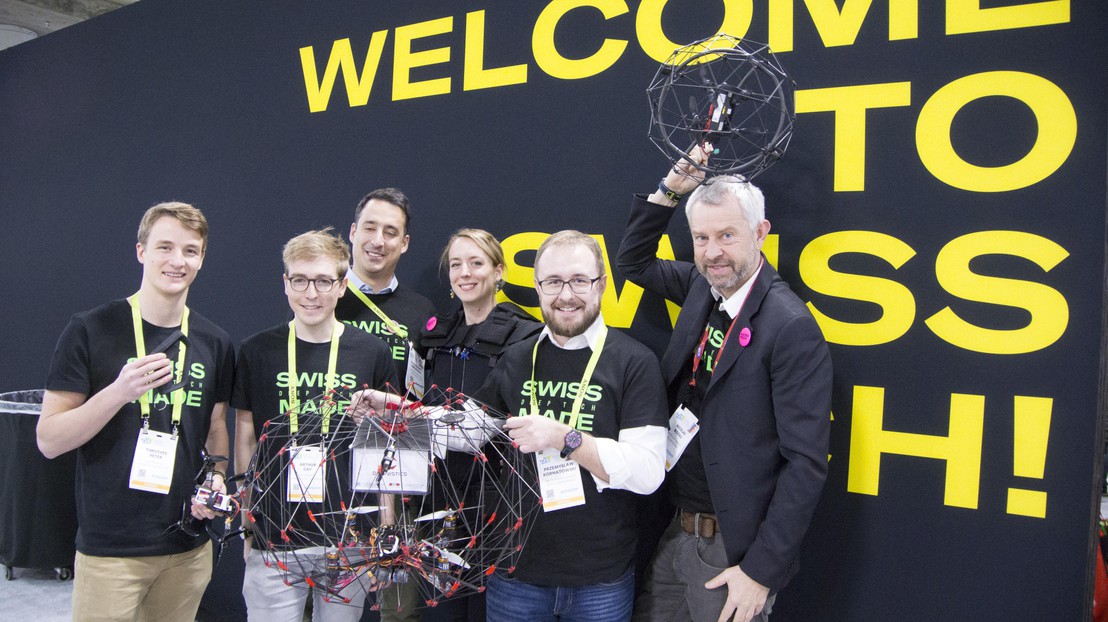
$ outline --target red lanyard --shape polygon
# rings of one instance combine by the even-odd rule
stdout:
[[[705,328],[704,332],[700,341],[694,352],[693,358],[692,373],[689,383],[690,387],[696,387],[696,374],[703,356],[710,330],[710,323]],[[723,352],[733,328],[738,320],[738,315],[732,321],[727,331],[719,349],[715,357],[717,361],[721,359]]]
[[[690,387],[696,387],[696,374],[702,359],[711,328],[710,319],[708,323],[705,327],[702,337],[693,353],[692,375],[689,382]],[[715,360],[720,360],[731,333],[738,319],[739,315],[738,313],[732,321],[716,354]],[[740,313],[753,287],[751,286],[745,293],[742,305],[738,308]],[[755,277],[760,271],[762,265],[759,262],[759,268],[755,273]]]

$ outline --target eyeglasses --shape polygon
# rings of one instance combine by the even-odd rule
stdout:
[[[288,283],[293,291],[302,292],[307,290],[309,284],[314,285],[315,289],[318,293],[325,293],[331,291],[340,279],[332,279],[324,278],[310,279],[299,276],[287,277]]]
[[[568,284],[571,291],[576,294],[585,294],[589,292],[593,286],[601,277],[592,278],[576,277],[572,279],[565,280],[554,278],[538,281],[538,285],[541,292],[546,295],[559,295],[562,291],[564,286]]]

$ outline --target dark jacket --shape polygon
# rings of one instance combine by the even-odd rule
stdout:
[[[738,564],[749,577],[773,590],[780,590],[796,572],[799,548],[821,494],[827,470],[832,379],[831,359],[824,337],[808,309],[763,257],[763,265],[715,365],[700,411],[700,440],[705,471],[730,566]],[[691,263],[657,259],[657,244],[675,210],[636,197],[617,261],[619,270],[630,280],[683,306],[661,364],[672,408],[676,403],[680,382],[712,308],[717,305],[708,283]],[[744,345],[739,342],[745,328],[750,340]]]

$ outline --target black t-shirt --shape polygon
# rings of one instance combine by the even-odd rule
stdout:
[[[248,338],[240,348],[231,405],[252,412],[255,438],[266,436],[255,455],[256,478],[251,482],[255,537],[254,548],[291,548],[323,543],[318,531],[328,525],[341,526],[343,518],[340,514],[329,515],[331,520],[312,522],[307,511],[322,512],[340,510],[339,502],[345,502],[351,507],[377,504],[371,495],[351,495],[348,446],[353,428],[351,419],[341,415],[348,403],[345,398],[350,391],[366,386],[377,388],[396,381],[388,346],[377,338],[347,326],[340,338],[334,379],[327,377],[330,342],[310,343],[298,339],[296,346],[297,396],[299,401],[296,438],[298,445],[326,447],[328,457],[334,449],[334,459],[327,459],[326,479],[327,487],[322,504],[286,502],[288,455],[280,451],[292,439],[288,416],[290,393],[288,350],[289,326],[282,324]],[[331,416],[327,437],[322,436],[322,416],[325,412]],[[328,403],[326,392],[333,388],[341,398]],[[280,534],[280,528],[286,529],[287,541]],[[337,539],[337,532],[327,534]]]
[[[201,451],[207,439],[214,405],[229,401],[233,378],[234,350],[228,335],[197,312],[191,310],[186,351],[184,397],[171,490],[166,495],[129,488],[130,473],[142,419],[139,401],[126,404],[97,434],[77,450],[76,492],[78,520],[77,550],[86,555],[124,557],[156,556],[186,552],[207,541],[206,535],[191,537],[178,530],[164,532],[182,518],[182,507],[191,499],[202,464]],[[73,316],[57,343],[46,385],[47,390],[74,392],[91,397],[115,381],[122,367],[137,356],[131,308],[127,300],[117,300]],[[172,407],[165,396],[157,393],[151,406],[150,429],[161,432],[172,431]],[[146,347],[154,347],[178,329],[158,327],[143,321],[143,334]]]
[[[576,586],[611,581],[623,575],[633,560],[637,538],[634,493],[610,488],[598,493],[592,475],[582,467],[581,472],[586,504],[550,512],[536,512],[533,526],[513,576],[528,583],[550,586]],[[621,429],[667,425],[665,389],[657,359],[646,347],[619,332],[610,329],[574,427],[595,437],[617,439]],[[564,350],[545,338],[540,344],[534,376],[539,413],[569,422],[569,414],[592,349]],[[496,409],[516,415],[530,414],[532,355],[535,337],[511,347],[475,396]]]
[[[386,316],[397,323],[408,334],[407,339],[392,333],[384,321],[352,292],[353,284],[349,284],[346,293],[338,302],[335,313],[338,319],[361,330],[379,338],[389,346],[397,377],[400,382],[404,382],[407,369],[408,344],[425,325],[427,321],[434,313],[434,308],[429,300],[401,284],[392,292],[384,294],[371,294],[367,296]],[[398,391],[401,385],[397,385]]]
[[[679,508],[693,512],[713,513],[714,508],[703,462],[699,433],[694,436],[677,462],[671,469],[667,477],[667,485],[672,503]],[[704,342],[700,363],[697,367],[694,384],[690,386],[689,380],[693,375],[693,354],[690,358],[681,377],[681,389],[678,394],[680,400],[695,416],[701,417],[700,407],[714,368],[714,363],[731,322],[726,312],[717,307],[709,315],[706,325],[707,337]]]

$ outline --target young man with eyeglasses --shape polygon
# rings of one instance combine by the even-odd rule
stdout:
[[[279,426],[265,426],[269,419],[282,425],[304,449],[325,447],[328,434],[336,434],[354,423],[345,417],[331,418],[321,424],[328,390],[347,391],[365,385],[377,388],[395,380],[389,348],[379,339],[341,323],[335,317],[336,304],[346,289],[345,277],[350,256],[345,242],[328,231],[308,231],[289,240],[284,247],[284,288],[294,319],[250,337],[241,346],[231,405],[237,409],[236,446],[236,472],[245,473],[264,429],[272,435]],[[341,511],[340,505],[346,497],[350,465],[329,461],[319,504],[302,502],[299,490],[269,490],[253,524],[255,535],[244,549],[246,566],[243,590],[250,620],[299,620],[306,594],[302,586],[287,586],[277,564],[284,563],[287,550],[271,522],[277,516],[288,517],[292,524],[280,527],[296,530],[300,537],[308,537],[320,527],[312,523],[306,512]],[[316,621],[355,622],[360,618],[365,600],[360,593],[367,587],[356,581],[348,585],[348,593],[333,595],[313,591],[313,609]],[[266,454],[256,460],[263,481],[280,482],[289,462]],[[336,412],[342,412],[344,405],[340,400]],[[291,411],[297,415],[295,422],[287,414]]]
[[[535,261],[535,283],[546,328],[537,336],[517,343],[508,350],[476,396],[496,409],[514,414],[504,425],[522,452],[535,453],[544,507],[537,515],[515,569],[494,573],[488,587],[487,613],[490,621],[573,619],[600,622],[630,619],[634,587],[633,561],[637,537],[634,495],[652,493],[663,480],[666,430],[665,396],[657,359],[646,347],[604,325],[599,306],[607,283],[601,251],[595,239],[576,231],[561,231],[550,236],[538,249]]]
[[[73,316],[59,340],[51,365],[37,431],[39,449],[49,458],[77,449],[76,499],[79,523],[72,612],[74,621],[143,619],[192,622],[212,573],[212,547],[203,529],[196,536],[172,527],[179,524],[194,492],[203,463],[202,451],[225,456],[228,452],[226,409],[232,388],[234,348],[226,333],[186,305],[187,294],[205,258],[208,228],[204,215],[192,205],[174,202],[157,204],[145,212],[138,230],[136,252],[144,273],[138,293]],[[197,519],[211,519],[216,515],[203,505],[193,504],[189,513]],[[225,491],[222,472],[213,476],[212,488]]]

